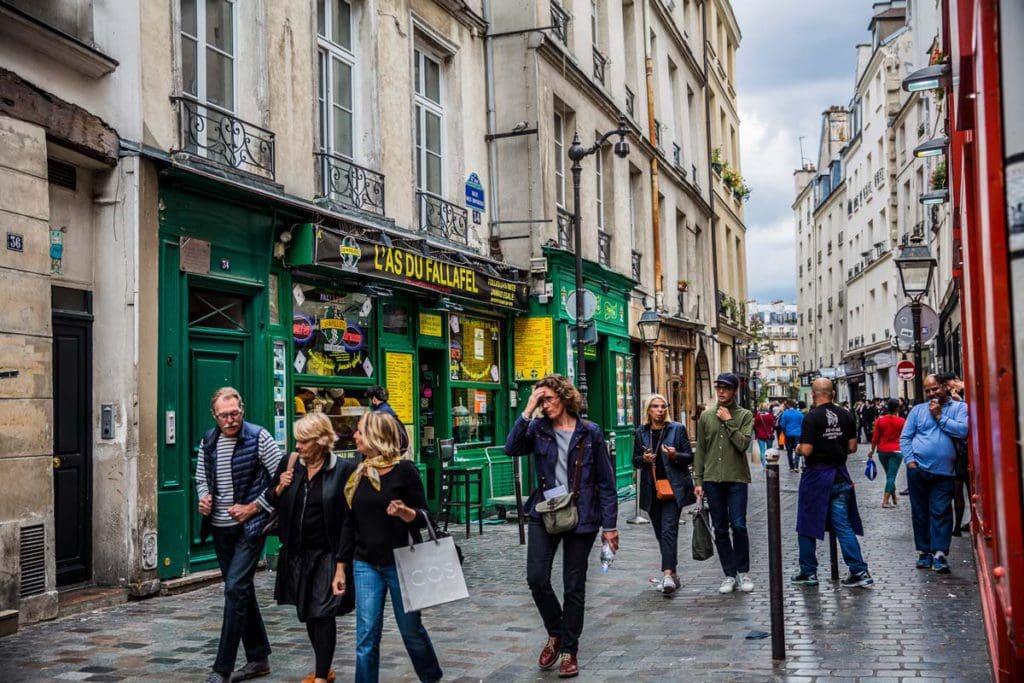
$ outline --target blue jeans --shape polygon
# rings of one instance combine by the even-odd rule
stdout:
[[[787,456],[789,466],[791,470],[795,470],[799,468],[800,461],[800,457],[795,450],[799,442],[800,436],[794,436],[786,435],[786,441],[785,445]]]
[[[954,492],[955,477],[929,473],[918,467],[907,467],[907,477],[911,507],[912,521],[916,550],[921,553],[949,552],[953,527],[952,497]]]
[[[442,678],[443,673],[427,631],[422,624],[419,612],[406,613],[403,608],[397,568],[393,565],[379,566],[356,560],[353,565],[356,602],[356,663],[355,680],[361,683],[376,683],[379,679],[380,646],[386,594],[390,592],[394,616],[405,646],[420,681],[436,681]]]
[[[716,548],[723,571],[726,576],[736,577],[738,573],[749,573],[749,544],[746,521],[746,515],[749,484],[741,482],[711,482],[705,481],[703,485],[714,530]]]
[[[760,452],[761,463],[763,468],[767,466],[766,455],[766,450],[770,447],[771,441],[770,439],[758,439],[758,441]]]
[[[835,533],[844,559],[852,574],[859,574],[869,569],[863,559],[859,543],[851,525],[849,515],[849,503],[853,489],[849,482],[842,480],[833,484],[830,495],[828,518]],[[816,538],[799,534],[798,538],[800,571],[805,575],[813,575],[817,573]]]
[[[246,537],[240,525],[221,529],[213,528],[212,539],[216,555],[224,581],[224,610],[220,640],[213,670],[227,676],[234,670],[239,642],[244,644],[247,662],[262,661],[269,657],[271,649],[256,597],[254,586],[254,575],[264,544],[264,537],[254,542]]]
[[[652,528],[659,544],[661,559],[661,571],[667,571],[676,572],[678,560],[678,534],[681,510],[675,499],[665,501],[653,500],[648,511]]]

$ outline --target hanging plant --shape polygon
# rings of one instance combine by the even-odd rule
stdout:
[[[683,292],[687,291],[690,284],[688,280],[684,279],[679,279],[677,285],[678,291]]]

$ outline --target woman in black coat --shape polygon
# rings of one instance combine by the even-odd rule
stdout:
[[[354,594],[350,591],[341,596],[333,595],[332,586],[340,552],[341,534],[347,509],[344,499],[344,486],[355,467],[353,462],[338,458],[331,450],[337,438],[330,420],[324,413],[310,413],[297,421],[294,428],[297,450],[279,469],[277,484],[268,496],[268,502],[277,508],[279,536],[282,543],[275,586],[275,598],[279,604],[295,605],[299,621],[306,624],[307,632],[315,653],[315,671],[304,679],[304,683],[327,683],[336,677],[330,669],[336,645],[336,617],[354,610]]]
[[[660,547],[663,576],[659,587],[664,594],[670,594],[681,586],[676,572],[678,555],[677,547],[679,520],[682,508],[695,502],[694,485],[690,472],[693,454],[686,429],[682,424],[668,420],[667,401],[662,394],[652,394],[646,401],[643,424],[635,430],[633,466],[640,470],[639,504],[650,516],[651,525]],[[656,491],[656,479],[667,480],[672,492],[672,498],[659,501]]]

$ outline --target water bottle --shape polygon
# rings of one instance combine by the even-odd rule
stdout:
[[[610,545],[605,541],[602,546],[601,555],[601,567],[603,573],[607,573],[611,564],[614,561],[615,555]]]

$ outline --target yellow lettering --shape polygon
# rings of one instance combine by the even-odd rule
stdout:
[[[383,269],[380,259],[381,247],[375,244],[374,249],[374,269],[378,271]]]

